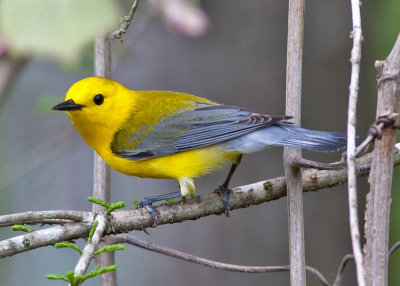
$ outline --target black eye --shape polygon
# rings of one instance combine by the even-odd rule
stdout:
[[[101,105],[104,101],[104,96],[101,94],[97,94],[96,97],[95,95],[93,100],[96,105]]]

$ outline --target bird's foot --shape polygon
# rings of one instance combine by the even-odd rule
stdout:
[[[140,206],[142,207],[146,207],[147,210],[152,214],[154,221],[157,221],[158,219],[157,211],[156,210],[154,206],[153,207],[153,203],[149,198],[145,198],[140,202]]]
[[[158,219],[158,215],[156,210],[154,206],[153,205],[154,202],[166,200],[174,198],[181,197],[181,192],[179,191],[177,192],[175,192],[167,194],[156,196],[147,197],[143,199],[140,203],[141,208],[142,207],[146,207],[146,208],[152,215],[155,221],[159,220]]]
[[[228,194],[229,190],[227,186],[223,184],[223,185],[218,186],[215,190],[215,192],[220,194],[222,200],[225,206],[226,211],[226,215],[228,215],[228,211],[230,211],[229,195]]]

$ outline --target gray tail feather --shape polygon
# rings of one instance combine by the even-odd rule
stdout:
[[[287,133],[287,137],[283,138],[279,141],[279,145],[299,147],[306,149],[317,151],[327,152],[336,151],[346,146],[346,134],[342,133],[334,132],[319,131],[315,130],[310,130],[295,126],[291,125],[283,124],[279,124],[278,128],[281,128],[284,133]]]
[[[315,151],[326,152],[336,151],[346,146],[346,134],[342,133],[311,130],[284,123],[280,123],[250,133],[234,140],[230,141],[229,145],[236,150],[243,153],[250,153],[262,150],[271,146],[289,146],[298,147]]]

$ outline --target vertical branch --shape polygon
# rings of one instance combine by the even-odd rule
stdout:
[[[94,151],[94,183],[93,196],[107,202],[110,202],[110,168],[98,154]],[[111,56],[110,41],[104,36],[97,36],[95,43],[95,75],[97,76],[109,78],[111,77]],[[114,252],[106,252],[95,256],[96,263],[101,268],[106,266],[115,264],[114,261]],[[99,276],[102,285],[116,285],[116,271],[105,273]],[[98,212],[105,211],[105,208],[97,204],[93,204],[93,212]]]
[[[110,200],[110,169],[100,156],[95,152],[94,155],[94,181],[93,196],[101,199],[107,202],[111,201]],[[111,78],[111,58],[110,41],[106,37],[102,36],[97,36],[95,43],[95,76]],[[105,211],[105,208],[97,204],[93,204],[93,211],[96,212]]]
[[[305,258],[304,233],[303,201],[302,194],[302,175],[301,168],[293,166],[292,163],[301,157],[301,149],[292,147],[284,147],[284,156],[285,172],[288,196],[288,217],[289,239],[290,267],[290,275],[291,285],[306,286]],[[304,0],[289,0],[288,27],[287,60],[286,85],[286,114],[294,117],[294,123],[300,126],[301,110],[301,94],[302,72],[303,39],[304,29]]]
[[[348,111],[347,134],[347,153],[348,175],[348,193],[349,215],[351,237],[353,253],[355,258],[358,286],[365,286],[365,270],[363,266],[363,256],[360,243],[360,236],[358,216],[356,178],[356,165],[355,161],[356,143],[356,108],[358,92],[359,75],[360,69],[362,35],[361,24],[360,5],[359,0],[352,0],[351,3],[352,10],[353,28],[352,34],[353,38],[353,47],[351,53],[351,80],[349,88],[349,102]]]
[[[393,160],[395,137],[395,129],[391,128],[386,128],[383,132],[380,140],[376,140],[370,176],[370,192],[368,196],[366,220],[366,229],[365,266],[367,270],[367,285],[379,286],[388,284],[388,251],[389,221],[391,197],[391,192],[393,168]],[[393,48],[387,59],[383,62],[378,60],[375,65],[378,69],[378,93],[377,116],[394,113],[397,115],[399,108],[400,84],[400,33]]]

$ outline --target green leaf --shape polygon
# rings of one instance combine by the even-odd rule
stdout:
[[[166,202],[169,203],[175,203],[180,201],[180,200],[172,198],[166,199]]]
[[[133,203],[138,207],[141,207],[140,204],[137,199],[133,199]]]
[[[55,58],[63,62],[73,61],[77,61],[80,53],[83,48],[93,42],[95,36],[118,28],[119,24],[116,5],[114,1],[104,0],[28,0],[2,0],[0,3],[0,29],[5,37],[8,45],[18,54]]]
[[[96,220],[93,224],[89,234],[89,242],[91,243],[93,235],[98,224],[98,220]]]
[[[53,246],[58,249],[61,248],[63,248],[68,247],[74,249],[80,253],[82,254],[82,251],[76,244],[65,241],[59,243],[57,243]]]
[[[47,279],[58,280],[63,280],[69,282],[69,280],[65,275],[51,274],[47,274],[46,277]]]
[[[32,232],[32,231],[27,224],[23,224],[25,225],[14,225],[11,227],[13,231],[21,231],[29,233]]]
[[[119,244],[114,244],[112,245],[107,245],[100,249],[95,252],[95,255],[97,255],[104,252],[109,252],[117,250],[123,250],[125,249],[125,245]]]
[[[106,213],[108,215],[110,215],[112,211],[122,208],[126,206],[125,202],[121,201],[116,203],[111,203]]]
[[[118,269],[118,265],[112,265],[104,267],[102,269],[98,269],[98,266],[96,266],[96,269],[90,272],[89,273],[82,276],[77,276],[76,278],[80,279],[80,282],[82,282],[87,279],[90,278],[94,277],[98,275],[100,275],[107,272],[115,271]]]
[[[98,198],[92,197],[90,196],[86,199],[89,199],[87,200],[93,203],[98,204],[104,207],[109,208],[110,206],[111,205],[106,202]]]
[[[103,201],[103,200],[93,197],[89,196],[87,199],[91,202],[102,206],[108,208],[107,212],[105,213],[108,215],[110,215],[112,211],[122,208],[126,206],[125,202],[121,201],[116,203],[108,203]]]
[[[79,286],[83,280],[83,276],[75,276],[74,272],[72,271],[68,271],[65,275],[51,274],[47,274],[46,277],[47,279],[58,280],[63,280],[69,282],[70,285],[73,286]]]

